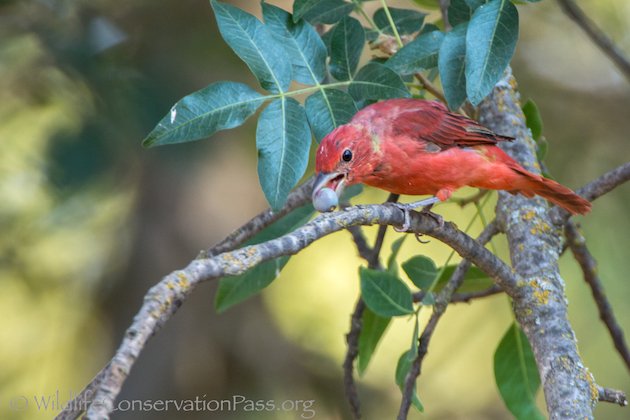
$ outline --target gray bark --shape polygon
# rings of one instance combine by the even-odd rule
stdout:
[[[559,272],[558,263],[561,249],[562,225],[554,224],[548,203],[541,198],[529,199],[522,196],[501,192],[497,206],[497,219],[507,236],[513,269],[522,279],[517,291],[512,294],[514,312],[532,347],[542,382],[548,411],[551,419],[593,419],[593,409],[598,399],[598,391],[593,377],[584,365],[578,352],[575,335],[567,318],[567,301],[565,297],[564,282]],[[515,80],[508,69],[504,78],[480,107],[480,122],[497,133],[515,137],[516,141],[501,143],[502,148],[531,172],[540,173],[535,151],[535,145],[521,109]]]

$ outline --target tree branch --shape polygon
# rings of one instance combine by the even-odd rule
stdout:
[[[625,393],[621,391],[608,388],[604,388],[600,386],[597,387],[598,395],[598,400],[603,402],[607,402],[617,404],[623,407],[628,405],[627,397]]]
[[[354,378],[354,362],[358,355],[359,351],[358,343],[362,327],[362,316],[365,309],[365,303],[360,295],[351,316],[350,330],[346,336],[347,349],[343,364],[344,380],[344,388],[346,396],[350,406],[352,417],[357,420],[361,418],[360,402],[356,385]]]
[[[276,239],[204,259],[195,259],[186,268],[171,273],[148,291],[143,304],[126,333],[119,348],[110,363],[88,410],[88,418],[105,418],[114,409],[114,402],[133,365],[146,344],[147,340],[167,322],[200,282],[216,279],[228,275],[238,275],[260,263],[281,256],[295,254],[321,237],[351,226],[381,224],[400,226],[404,221],[403,211],[391,205],[355,206],[347,210],[321,215],[293,232]],[[469,259],[515,297],[519,294],[518,280],[509,267],[481,245],[450,223],[441,226],[430,216],[412,211],[410,232],[426,234],[440,240],[453,248],[464,258]]]
[[[500,191],[496,211],[497,219],[507,236],[512,264],[516,274],[523,279],[518,296],[512,297],[515,316],[531,344],[543,386],[549,417],[555,419],[574,418],[593,419],[593,408],[598,398],[593,376],[584,365],[578,352],[575,336],[567,317],[567,306],[564,290],[564,282],[559,272],[558,261],[561,245],[559,227],[553,224],[546,201],[540,198],[530,199]],[[527,169],[536,173],[541,173],[535,151],[535,145],[528,129],[520,105],[516,84],[509,67],[504,77],[495,87],[493,93],[480,104],[480,119],[483,124],[495,132],[514,137],[515,142],[503,142],[501,147]]]
[[[624,337],[624,332],[615,317],[611,306],[608,300],[602,283],[597,272],[597,263],[587,247],[585,240],[578,230],[574,222],[570,220],[565,226],[565,232],[569,246],[575,258],[583,271],[584,279],[591,289],[592,294],[598,309],[600,318],[604,323],[609,331],[615,347],[622,358],[628,370],[630,370],[630,352]]]
[[[590,201],[592,201],[611,191],[615,188],[630,180],[630,162],[627,162],[610,171],[607,172],[595,180],[589,183],[585,186],[577,190],[577,193]]]
[[[477,299],[491,296],[502,293],[503,291],[498,285],[493,285],[485,290],[463,293],[457,293],[453,294],[450,303],[468,303],[473,300]]]
[[[576,191],[577,194],[591,201],[593,201],[611,191],[621,185],[630,180],[630,162],[627,162],[614,169],[607,172],[588,184]],[[551,220],[558,226],[563,226],[571,215],[565,210],[558,207],[553,207],[550,213]]]
[[[584,31],[594,44],[598,46],[613,62],[626,78],[630,81],[630,61],[625,57],[623,53],[614,43],[577,5],[573,0],[558,0],[559,5],[568,17],[570,18]]]

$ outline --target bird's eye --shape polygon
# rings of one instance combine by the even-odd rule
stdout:
[[[342,155],[342,159],[343,161],[347,162],[351,161],[353,156],[351,150],[347,149],[343,151]]]

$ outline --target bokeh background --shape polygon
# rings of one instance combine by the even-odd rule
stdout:
[[[141,149],[140,141],[179,98],[218,80],[234,80],[257,85],[245,66],[221,40],[208,1],[0,0],[0,337],[0,418],[49,418],[85,385],[113,353],[149,287],[267,207],[257,182],[254,118],[241,128],[219,133],[210,140],[150,150]],[[120,399],[225,399],[236,395],[265,400],[312,400],[316,418],[337,419],[349,416],[341,385],[344,338],[358,291],[358,258],[348,233],[340,232],[324,239],[293,258],[277,280],[261,295],[218,316],[212,307],[216,284],[203,284],[145,349],[125,386]],[[547,163],[555,179],[575,188],[630,158],[630,85],[572,22],[563,15],[554,1],[520,6],[521,35],[513,65],[523,97],[535,99],[541,110],[549,146]],[[418,388],[427,413],[412,413],[411,418],[444,419],[502,419],[510,416],[497,395],[492,369],[493,350],[512,320],[507,297],[498,296],[449,309],[435,334]],[[625,186],[597,201],[591,215],[579,219],[621,326],[630,331],[630,217],[630,187]],[[575,262],[566,254],[561,261],[573,323],[583,358],[601,385],[630,391],[630,375],[613,348]],[[359,387],[367,418],[393,418],[401,397],[392,377],[397,358],[409,346],[413,322],[399,318],[390,327]],[[630,3],[623,0],[579,2],[630,56]],[[118,412],[114,418],[297,418],[303,412],[239,413]],[[409,238],[403,247],[401,260],[421,252],[442,265],[450,251],[435,241],[423,246]],[[437,211],[464,227],[475,211],[444,203]],[[628,410],[600,403],[595,414],[600,419],[630,418]],[[357,202],[384,201],[383,193],[367,189]],[[257,1],[231,1],[258,16]],[[388,233],[384,255],[398,234]],[[502,257],[507,257],[502,240],[494,242]],[[37,407],[33,399],[49,400],[49,408]],[[390,5],[409,7],[412,1],[391,1]],[[473,235],[482,228],[477,222],[470,231]],[[289,1],[272,1],[289,9]],[[485,206],[490,218],[494,201]]]

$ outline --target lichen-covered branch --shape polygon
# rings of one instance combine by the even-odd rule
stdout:
[[[604,388],[598,385],[598,397],[599,401],[612,403],[625,407],[628,405],[627,395],[623,392],[618,390],[608,388]]]
[[[533,350],[543,386],[548,411],[551,419],[593,419],[593,408],[599,398],[593,376],[584,365],[578,352],[575,336],[567,317],[567,303],[564,291],[564,282],[559,272],[558,261],[561,245],[561,228],[552,221],[547,202],[540,198],[532,199],[500,192],[496,211],[497,219],[507,236],[513,269],[522,280],[519,286],[519,292],[512,295],[515,316],[528,338]],[[503,80],[498,83],[492,93],[480,106],[480,122],[497,133],[515,137],[516,141],[502,143],[503,149],[530,171],[541,173],[535,151],[535,146],[521,109],[515,80],[508,69]]]
[[[132,367],[149,338],[167,322],[200,282],[219,278],[226,275],[238,275],[260,263],[279,256],[295,254],[319,238],[350,226],[381,224],[399,226],[404,222],[404,215],[397,207],[390,205],[355,206],[347,210],[322,215],[293,232],[274,240],[228,252],[209,258],[193,260],[186,268],[173,272],[148,291],[141,308],[128,329],[100,384],[88,410],[87,417],[95,419],[107,418],[113,409],[115,400]],[[470,260],[507,290],[518,292],[518,280],[509,267],[477,242],[450,223],[441,226],[430,216],[413,212],[411,220],[411,232],[426,234],[440,240],[453,248],[463,257]]]

